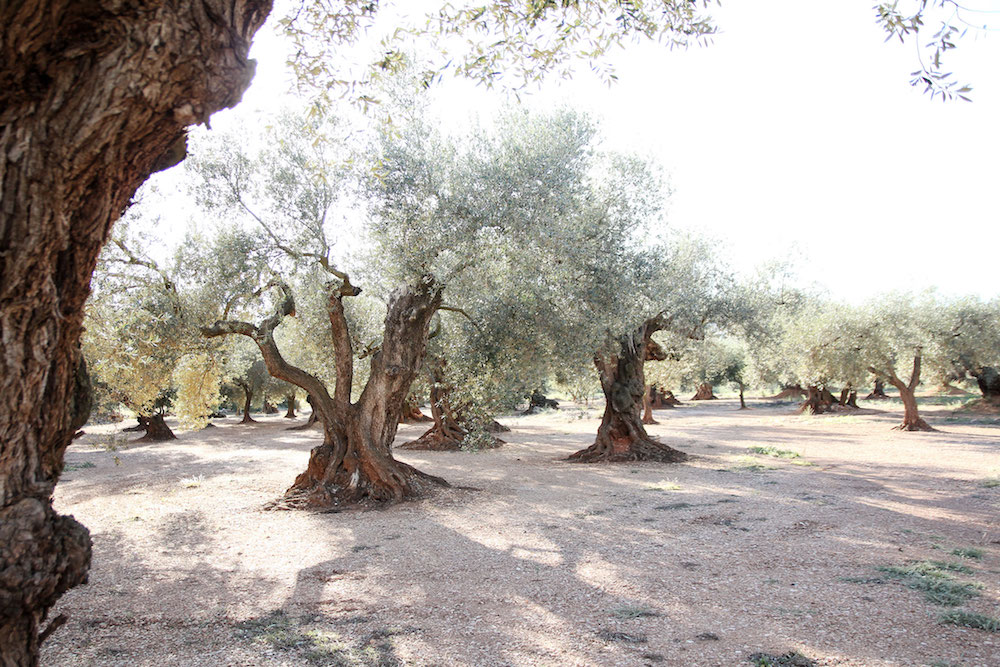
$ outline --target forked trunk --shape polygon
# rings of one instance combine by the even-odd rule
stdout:
[[[430,277],[424,277],[417,286],[397,291],[390,300],[381,347],[372,357],[369,379],[357,403],[349,403],[353,369],[339,368],[335,397],[330,397],[325,390],[311,392],[324,426],[324,443],[312,450],[307,470],[299,475],[280,502],[280,506],[326,508],[331,509],[349,506],[376,506],[421,496],[435,487],[448,485],[445,480],[422,472],[393,458],[391,450],[405,401],[425,355],[429,321],[441,302],[441,290]],[[334,331],[337,357],[344,364],[351,359],[350,338],[338,334],[348,332],[340,295],[332,294],[330,300],[331,325]],[[292,377],[276,364],[270,349],[263,355],[273,376],[295,383]]]
[[[294,298],[286,284],[278,284],[285,296],[277,311],[258,326],[244,322],[221,321],[202,329],[203,335],[210,337],[238,334],[250,337],[259,347],[268,370],[273,377],[294,384],[307,392],[324,428],[324,442],[312,450],[307,468],[273,507],[278,508],[308,508],[334,510],[355,506],[378,506],[420,496],[435,486],[448,486],[443,479],[422,472],[393,458],[390,448],[395,437],[404,402],[424,357],[430,319],[441,304],[441,289],[430,276],[423,277],[417,285],[396,291],[389,301],[382,343],[372,356],[369,378],[357,402],[350,402],[353,380],[353,348],[341,298],[360,294],[360,289],[351,285],[346,275],[342,274],[342,285],[331,289],[327,303],[334,345],[334,358],[337,378],[333,397],[319,379],[285,361],[275,343],[273,332],[283,318],[295,312]]]
[[[295,419],[297,416],[295,412],[296,403],[295,394],[291,394],[286,397],[287,409],[284,417],[288,419]]]
[[[175,164],[184,157],[185,127],[206,121],[213,112],[236,103],[252,77],[255,63],[246,58],[251,38],[270,11],[270,2],[251,0],[205,0],[195,3],[36,2],[0,2],[0,129],[0,186],[4,200],[0,210],[0,420],[0,661],[5,667],[37,665],[41,629],[49,610],[64,592],[86,580],[90,562],[90,537],[83,525],[52,510],[52,499],[67,447],[90,413],[89,383],[79,347],[85,303],[98,254],[135,191],[151,173]]]
[[[156,413],[147,418],[145,435],[139,438],[136,442],[161,442],[176,439],[176,436],[165,422],[163,413]]]
[[[717,400],[717,398],[714,394],[711,383],[706,382],[699,385],[695,394],[691,400]]]
[[[816,415],[826,413],[835,401],[832,394],[824,388],[821,389],[814,385],[810,385],[807,389],[807,396],[805,401],[800,405],[799,412]]]
[[[847,402],[847,405],[850,407],[860,409],[856,402],[857,398],[857,391],[852,390],[849,395]]]
[[[935,431],[919,414],[915,391],[920,382],[922,351],[918,346],[915,351],[910,380],[908,384],[899,378],[893,368],[881,369],[869,367],[870,371],[882,377],[886,377],[898,391],[904,406],[904,415],[902,423],[895,427],[896,430],[911,431]]]
[[[595,355],[595,361],[605,398],[605,411],[594,444],[569,456],[568,460],[582,462],[599,462],[646,461],[679,462],[688,459],[687,455],[660,442],[647,434],[640,419],[640,412],[646,390],[643,367],[652,333],[662,326],[658,317],[646,322],[630,335],[621,336],[617,341],[618,352],[607,356]]]
[[[866,396],[866,400],[880,400],[889,398],[884,389],[884,381],[876,376],[874,383],[874,389],[870,394]]]

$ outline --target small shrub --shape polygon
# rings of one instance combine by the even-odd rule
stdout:
[[[647,486],[645,490],[654,491],[674,491],[681,490],[681,487],[678,483],[664,480],[652,485]]]
[[[63,472],[70,472],[79,470],[84,469],[95,468],[96,466],[93,462],[86,461],[76,464],[72,464],[72,463],[64,465]]]
[[[734,472],[763,472],[776,469],[775,466],[764,464],[749,456],[742,456],[735,459],[734,464],[727,470]]]
[[[991,632],[1000,632],[1000,619],[977,613],[962,611],[964,610],[954,610],[943,613],[939,618],[943,624],[950,624],[984,630]]]

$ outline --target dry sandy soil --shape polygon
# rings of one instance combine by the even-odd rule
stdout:
[[[219,428],[181,434],[177,441],[110,452],[94,447],[112,427],[94,427],[70,449],[55,505],[91,528],[94,546],[90,583],[66,594],[55,611],[70,618],[42,647],[45,665],[749,665],[751,654],[799,652],[819,665],[1000,665],[1000,634],[938,622],[944,608],[875,569],[931,559],[960,562],[973,570],[956,578],[983,584],[982,593],[959,608],[1000,617],[1000,488],[984,482],[1000,475],[1000,427],[952,417],[945,408],[924,408],[937,433],[901,433],[889,429],[899,418],[897,406],[850,416],[798,417],[790,405],[757,402],[741,413],[729,399],[659,411],[650,432],[697,457],[687,464],[581,465],[561,460],[592,441],[598,411],[575,408],[501,420],[513,428],[502,449],[476,453],[401,452],[398,457],[463,487],[382,511],[329,514],[262,510],[303,469],[319,432],[285,431],[290,422],[274,416],[253,427],[222,419]],[[749,446],[770,445],[802,454],[800,460],[748,455]],[[419,436],[421,426],[402,426],[399,442]],[[952,549],[980,548],[981,558],[959,558]]]

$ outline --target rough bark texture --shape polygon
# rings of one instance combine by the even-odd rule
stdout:
[[[653,409],[670,409],[683,404],[674,395],[672,391],[659,389],[655,384],[650,389],[651,405]]]
[[[699,385],[695,394],[690,400],[717,400],[717,398],[714,394],[712,385],[706,382]]]
[[[286,413],[283,418],[291,419],[295,419],[296,417],[295,409],[296,405],[295,394],[290,395],[286,396],[286,402],[287,408]]]
[[[165,422],[163,413],[156,413],[146,419],[146,425],[145,434],[136,441],[139,442],[161,442],[176,439],[176,436]]]
[[[645,425],[654,425],[659,423],[653,417],[653,407],[652,395],[655,391],[655,387],[647,387],[643,395],[643,410],[641,422]]]
[[[295,312],[294,298],[286,285],[280,285],[285,296],[277,312],[258,326],[244,322],[226,321],[201,330],[206,337],[241,334],[255,341],[272,376],[302,388],[310,397],[324,429],[324,442],[312,450],[308,465],[274,507],[335,510],[348,507],[384,505],[419,496],[434,487],[448,484],[444,480],[422,472],[393,458],[390,449],[397,430],[405,399],[423,360],[428,336],[428,323],[441,304],[441,289],[430,276],[425,276],[415,285],[395,292],[390,299],[381,347],[372,355],[369,379],[357,402],[350,401],[353,378],[353,349],[341,298],[361,293],[344,277],[341,287],[332,289],[327,302],[335,353],[336,381],[333,397],[319,379],[285,361],[274,342],[273,331],[283,318]]]
[[[865,396],[867,400],[880,400],[889,398],[884,389],[884,381],[879,378],[875,378],[873,391],[869,395]]]
[[[237,103],[255,68],[246,56],[252,36],[270,11],[270,3],[250,0],[205,0],[195,3],[130,3],[56,0],[0,3],[0,183],[4,197],[0,212],[0,490],[0,643],[3,665],[37,665],[39,627],[62,592],[85,581],[90,559],[89,532],[72,518],[57,515],[51,507],[52,490],[62,470],[64,452],[89,411],[86,374],[78,347],[84,307],[98,253],[135,190],[151,174],[183,159],[186,126],[206,121],[212,112]]]
[[[661,316],[647,321],[631,334],[627,334],[618,338],[616,354],[594,356],[606,402],[603,418],[594,444],[568,457],[570,461],[589,462],[607,461],[612,462],[648,460],[667,462],[686,461],[687,455],[652,438],[646,433],[640,418],[640,411],[646,391],[643,367],[651,335],[664,326]]]
[[[400,445],[400,449],[442,451],[456,451],[463,447],[468,431],[463,424],[463,420],[452,407],[450,400],[451,388],[447,383],[444,369],[447,361],[440,356],[430,364],[433,381],[430,390],[430,397],[433,425],[417,439]],[[491,444],[494,448],[504,444],[502,440],[493,437]],[[501,429],[506,428],[494,422]]]
[[[414,395],[410,394],[407,398],[404,407],[401,422],[409,424],[414,423],[422,423],[432,421],[432,418],[425,415],[420,409],[418,401]]]

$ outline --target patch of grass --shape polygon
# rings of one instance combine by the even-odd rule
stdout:
[[[926,562],[928,562],[936,568],[941,570],[950,571],[966,574],[973,574],[974,571],[968,566],[961,563],[935,560],[931,560]]]
[[[85,461],[78,464],[66,464],[63,469],[63,472],[70,472],[79,470],[84,469],[95,468],[96,466],[93,462]]]
[[[311,621],[307,618],[295,620],[280,609],[263,616],[235,624],[235,632],[239,638],[263,644],[280,651],[294,653],[308,664],[332,667],[394,667],[402,664],[395,656],[391,641],[382,641],[407,631],[381,627],[369,633],[354,646],[348,645],[335,633],[315,628],[306,629],[302,627]]]
[[[957,606],[978,595],[983,587],[979,582],[957,582],[951,574],[929,561],[921,561],[904,567],[894,566],[882,566],[875,568],[888,577],[900,581],[909,588],[923,592],[925,599],[934,604],[945,606]]]
[[[756,667],[815,667],[816,663],[809,658],[795,651],[792,651],[781,655],[775,655],[763,653],[756,653],[749,656],[749,661]]]
[[[681,490],[681,486],[676,482],[664,480],[652,485],[645,486],[646,490],[653,491],[674,491]]]
[[[622,605],[610,611],[612,616],[621,619],[631,619],[651,617],[659,617],[659,613],[645,606],[637,605]]]
[[[978,560],[982,559],[984,552],[982,549],[971,547],[959,548],[953,549],[950,553],[958,557]]]
[[[803,459],[797,459],[790,461],[791,464],[800,466],[809,467],[813,467],[817,465],[810,461]]]
[[[888,583],[886,579],[879,577],[839,577],[838,580],[847,583],[851,583],[867,585],[874,584],[883,584]]]
[[[747,448],[750,453],[770,456],[778,458],[787,458],[792,459],[800,457],[800,454],[791,450],[780,449],[771,445],[767,445],[765,446],[754,446]]]
[[[984,479],[979,482],[979,486],[986,488],[993,488],[1000,487],[1000,476],[996,477],[989,477]]]
[[[184,488],[196,488],[201,486],[202,482],[204,482],[204,478],[201,474],[193,477],[183,478],[179,480],[179,484]]]
[[[951,610],[940,615],[939,619],[941,623],[956,625],[989,631],[990,632],[1000,632],[1000,619],[977,613],[962,611],[964,610]]]
[[[758,473],[777,469],[775,466],[762,463],[750,456],[741,456],[734,460],[734,465],[727,470],[733,472],[745,472]]]

